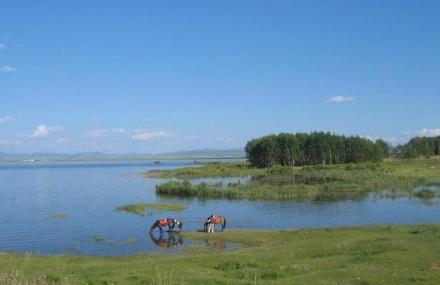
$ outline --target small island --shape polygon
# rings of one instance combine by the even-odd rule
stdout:
[[[431,199],[440,193],[429,188],[440,183],[439,173],[440,167],[439,150],[440,138],[414,138],[405,145],[392,149],[380,139],[375,142],[364,138],[339,136],[321,132],[308,134],[283,134],[267,136],[249,141],[246,147],[246,151],[249,161],[245,163],[210,163],[197,167],[190,167],[167,170],[158,170],[147,173],[145,177],[170,178],[177,178],[156,186],[156,193],[163,196],[196,197],[203,199],[220,199],[275,200],[308,200],[315,201],[365,198],[373,193],[396,197],[401,196]],[[205,182],[194,184],[190,180],[200,178],[221,178],[248,177],[245,182],[224,183],[220,182],[212,183]]]
[[[151,211],[155,210],[162,211],[182,211],[186,209],[186,205],[176,204],[154,204],[140,203],[138,204],[130,204],[119,206],[114,210],[118,211],[122,211],[142,216],[144,215],[146,211]]]

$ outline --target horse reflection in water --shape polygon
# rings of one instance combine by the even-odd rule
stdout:
[[[183,244],[183,239],[179,232],[168,231],[168,233],[166,234],[161,233],[157,238],[152,231],[149,233],[150,237],[154,244],[155,244],[161,248],[180,248]]]

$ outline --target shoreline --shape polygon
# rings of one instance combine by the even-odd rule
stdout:
[[[252,284],[256,280],[260,283],[274,282],[281,284],[413,284],[413,278],[423,278],[425,284],[436,284],[440,270],[440,223],[430,224],[365,226],[275,231],[265,230],[231,230],[211,235],[198,232],[185,232],[184,236],[220,245],[223,240],[243,244],[236,249],[220,252],[209,252],[195,248],[178,255],[158,254],[139,254],[123,256],[84,256],[58,255],[50,256],[10,253],[0,254],[0,283],[13,278],[30,281],[30,284],[158,284],[200,284]],[[35,283],[36,278],[44,279],[46,283]]]
[[[173,179],[156,186],[156,194],[165,197],[194,197],[205,199],[254,200],[263,200],[296,201],[300,200],[321,201],[329,201],[353,198],[364,198],[371,193],[380,193],[388,189],[391,194],[398,196],[416,197],[422,199],[431,199],[440,195],[439,187],[440,183],[438,172],[440,168],[440,160],[425,159],[427,160],[390,160],[382,162],[374,162],[350,164],[320,165],[301,167],[289,167],[253,168],[245,164],[235,163],[216,163],[206,164],[199,167],[185,167],[169,170],[153,170],[143,174],[145,178],[156,178]],[[226,178],[250,176],[249,182],[241,183],[196,183],[190,181],[193,179]]]

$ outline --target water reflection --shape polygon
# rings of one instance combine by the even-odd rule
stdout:
[[[226,245],[225,241],[221,240],[211,239],[207,239],[209,240],[205,240],[206,246],[213,251],[220,252],[225,250],[226,249]]]
[[[238,243],[232,242],[227,242],[221,239],[217,239],[216,237],[212,236],[208,238],[199,240],[194,240],[193,239],[192,244],[195,249],[206,251],[221,252],[238,248],[240,246]]]
[[[167,231],[167,232],[157,235],[157,236],[153,233],[149,233],[152,242],[157,246],[161,248],[180,248],[183,244],[184,242],[182,237],[180,233],[179,232]]]
[[[391,189],[372,193],[367,196],[332,200],[322,195],[317,201],[279,201],[215,200],[206,200],[195,198],[161,197],[155,195],[155,186],[166,181],[161,179],[147,179],[135,174],[154,169],[168,169],[185,166],[188,162],[176,162],[169,161],[156,165],[151,162],[76,163],[33,165],[0,164],[1,197],[0,202],[0,251],[37,252],[44,254],[59,254],[72,253],[98,255],[120,255],[159,250],[169,248],[168,252],[179,251],[185,247],[219,251],[233,249],[237,246],[228,242],[226,244],[215,237],[204,236],[203,240],[182,239],[179,235],[166,233],[162,236],[155,235],[152,239],[145,233],[146,227],[162,216],[161,212],[149,212],[142,217],[113,210],[122,204],[141,203],[183,204],[187,207],[184,211],[176,213],[176,217],[185,223],[185,231],[195,231],[200,229],[203,219],[213,212],[220,213],[228,217],[228,227],[242,229],[282,229],[383,224],[407,224],[438,223],[440,207],[440,186],[436,183],[403,193]],[[104,236],[109,243],[97,243],[89,237],[96,234]],[[237,180],[223,180],[225,186],[229,183],[238,183]],[[240,183],[246,183],[246,178],[241,177]],[[220,183],[220,179],[211,183]]]
[[[210,237],[206,239],[189,240],[185,246],[188,247],[189,246],[196,249],[200,250],[204,250],[217,252],[221,252],[226,250],[230,250],[238,247],[238,243],[228,242],[223,241],[225,240],[217,239],[214,237]],[[164,249],[182,249],[184,242],[182,235],[178,232],[172,231],[167,231],[162,234],[154,233],[149,234],[151,241],[158,247]]]

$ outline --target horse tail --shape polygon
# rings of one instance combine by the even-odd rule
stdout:
[[[225,229],[226,225],[226,219],[224,216],[223,218],[222,231]]]

